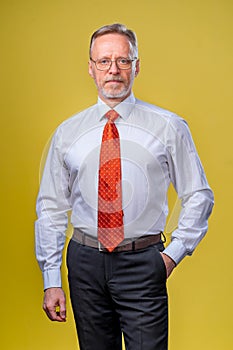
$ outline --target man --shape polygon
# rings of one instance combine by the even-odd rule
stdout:
[[[81,349],[104,350],[122,349],[121,336],[123,332],[127,350],[166,350],[168,334],[166,281],[174,268],[186,255],[190,256],[207,231],[207,220],[213,207],[213,196],[194,146],[189,130],[185,121],[173,113],[135,99],[132,91],[133,81],[140,71],[136,35],[120,23],[99,28],[92,36],[90,46],[89,74],[94,79],[98,92],[98,103],[67,120],[59,126],[53,138],[45,167],[37,203],[36,242],[37,259],[43,272],[45,293],[43,308],[51,320],[64,322],[66,318],[65,296],[61,284],[60,269],[67,225],[67,212],[72,210],[71,221],[74,227],[74,234],[68,245],[67,260],[71,300]],[[167,211],[167,190],[171,181],[183,203],[178,228],[173,232],[171,241],[165,249],[162,240]]]

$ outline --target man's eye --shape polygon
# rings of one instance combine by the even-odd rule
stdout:
[[[108,65],[109,64],[109,60],[107,59],[102,59],[98,61],[99,64],[104,65]]]
[[[129,63],[129,60],[125,58],[120,58],[119,61],[120,64],[125,65]]]

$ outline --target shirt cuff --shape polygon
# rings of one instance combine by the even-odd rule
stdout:
[[[163,253],[167,255],[177,264],[185,257],[188,253],[185,247],[181,241],[177,239],[173,239],[169,245],[164,249]]]
[[[60,287],[62,286],[61,281],[61,276],[60,269],[52,269],[50,270],[45,270],[43,273],[44,286],[44,290],[48,289],[49,288],[56,287]]]

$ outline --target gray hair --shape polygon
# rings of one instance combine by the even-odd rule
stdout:
[[[131,58],[138,58],[138,50],[137,39],[136,35],[132,30],[128,29],[125,25],[117,23],[115,23],[110,25],[106,25],[100,28],[93,33],[91,37],[90,43],[89,54],[91,58],[91,52],[93,44],[96,38],[102,36],[106,34],[110,34],[114,33],[119,34],[126,36],[129,42],[130,47],[132,56],[134,56]]]

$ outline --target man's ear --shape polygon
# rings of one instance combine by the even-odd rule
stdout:
[[[93,78],[94,78],[93,73],[93,68],[92,63],[89,59],[88,65],[88,69],[89,75]]]
[[[140,61],[141,60],[137,59],[135,69],[135,77],[139,74],[140,70]]]

